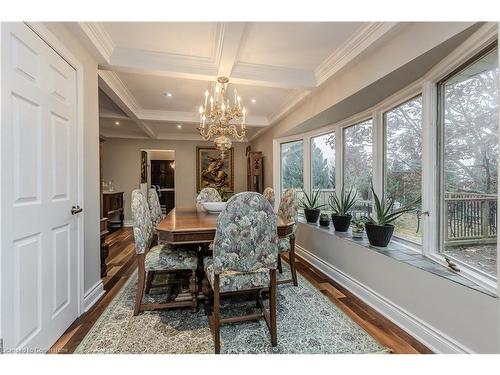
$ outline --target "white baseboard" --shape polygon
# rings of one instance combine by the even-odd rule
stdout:
[[[123,226],[126,227],[132,227],[133,225],[133,224],[132,220],[124,220]]]
[[[415,316],[362,283],[351,277],[304,248],[296,245],[297,254],[326,275],[340,284],[350,291],[370,306],[386,317],[425,345],[435,353],[473,353],[473,351],[424,321]]]
[[[104,295],[105,291],[103,285],[102,280],[99,280],[98,282],[85,293],[83,307],[84,307],[84,311],[82,312],[86,312]]]

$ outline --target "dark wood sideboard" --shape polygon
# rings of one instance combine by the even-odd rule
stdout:
[[[124,207],[123,192],[103,192],[103,212],[104,216],[108,218],[108,230],[112,231],[123,227],[124,215]]]

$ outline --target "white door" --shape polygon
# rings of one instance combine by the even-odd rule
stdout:
[[[71,214],[71,208],[78,203],[77,178],[76,71],[26,25],[22,23],[2,23],[1,31],[1,218],[1,331],[4,352],[15,351],[47,351],[78,316],[78,236],[79,214]]]

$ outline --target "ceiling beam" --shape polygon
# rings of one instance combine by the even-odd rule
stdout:
[[[199,124],[199,114],[195,112],[167,111],[157,110],[142,110],[138,115],[141,120],[150,121],[157,121],[177,123],[184,123]],[[269,125],[268,119],[264,116],[257,116],[249,115],[246,119],[246,125],[252,127],[265,127]]]
[[[218,61],[218,76],[230,77],[238,56],[241,41],[244,34],[246,23],[238,22],[227,22],[223,24],[217,51],[218,50],[216,58]]]
[[[150,138],[156,138],[156,134],[154,130],[141,119],[140,119],[138,115],[141,109],[137,102],[135,100],[133,96],[115,73],[107,71],[98,71],[99,80],[98,78],[99,88],[105,92],[110,98],[131,120],[135,122],[142,131]]]

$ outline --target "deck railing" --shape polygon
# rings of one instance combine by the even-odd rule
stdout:
[[[446,225],[445,242],[456,244],[465,244],[471,242],[495,242],[497,231],[497,196],[490,194],[464,193],[445,193],[445,203],[444,212]]]

